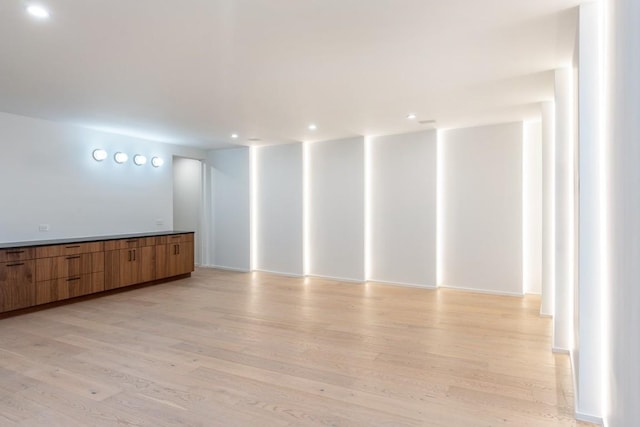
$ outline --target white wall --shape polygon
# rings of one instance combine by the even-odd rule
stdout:
[[[255,252],[256,258],[254,268],[261,270],[293,275],[303,275],[303,147],[301,143],[255,148],[255,159],[256,189],[256,231]]]
[[[523,142],[523,245],[523,258],[524,292],[530,294],[540,294],[542,287],[542,149],[541,122],[525,122],[523,125],[524,129]]]
[[[640,143],[640,86],[638,78],[640,74],[640,63],[638,55],[640,51],[640,3],[636,0],[609,0],[605,2],[609,9],[607,26],[608,46],[607,68],[609,107],[607,145],[608,149],[607,180],[609,235],[609,283],[603,296],[605,300],[606,338],[604,345],[607,350],[605,367],[609,382],[605,386],[609,393],[605,409],[609,427],[625,427],[638,425],[640,418],[640,310]]]
[[[442,188],[442,219],[439,226],[443,227],[442,260],[442,280],[443,286],[509,294],[523,294],[523,273],[522,264],[523,246],[522,225],[522,145],[523,131],[522,122],[474,128],[450,130],[441,133]]]
[[[556,114],[555,155],[555,284],[554,334],[553,345],[556,351],[571,351],[573,344],[573,324],[575,241],[574,225],[575,205],[574,172],[574,163],[576,156],[573,131],[574,121],[573,102],[573,72],[571,68],[556,70],[555,81],[555,110]]]
[[[313,143],[308,145],[308,175],[310,179],[308,185],[308,222],[309,274],[314,275],[360,281],[365,279],[364,262],[364,137]]]
[[[172,158],[174,154],[195,157],[205,156],[204,151],[116,135],[24,117],[0,113],[0,144],[2,148],[0,159],[0,190],[3,200],[0,216],[0,241],[8,242],[167,230],[172,228]],[[157,155],[166,161],[159,169],[150,165],[136,166],[131,159],[137,152],[150,158]],[[93,160],[92,153],[97,147],[109,151],[109,158],[101,163]],[[130,154],[130,160],[124,165],[115,164],[112,156],[117,150]],[[49,224],[49,232],[38,232],[38,224]],[[157,220],[161,220],[163,225],[157,225]]]
[[[209,151],[207,159],[210,189],[205,190],[210,194],[210,229],[208,235],[209,249],[206,265],[243,271],[250,271],[250,150],[246,147],[239,148]]]
[[[371,138],[367,143],[368,167],[370,194],[368,218],[370,234],[368,269],[367,280],[379,281],[422,286],[436,286],[436,154],[437,136],[435,130],[424,132]]]
[[[552,100],[542,104],[542,221],[542,280],[540,313],[544,316],[553,316],[555,305],[555,191],[555,104]]]
[[[195,260],[196,264],[202,264],[201,253],[202,253],[201,246],[202,242],[201,235],[202,207],[202,161],[179,157],[173,157],[173,229],[178,230],[195,231]]]

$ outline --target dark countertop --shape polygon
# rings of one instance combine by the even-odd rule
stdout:
[[[59,239],[43,240],[39,240],[20,242],[10,242],[0,243],[0,249],[8,249],[30,247],[45,246],[62,244],[75,243],[93,242],[132,238],[138,238],[170,235],[190,233],[195,233],[192,231],[184,231],[172,230],[170,231],[151,232],[141,233],[111,235],[107,235]]]

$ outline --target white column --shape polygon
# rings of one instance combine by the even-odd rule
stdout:
[[[574,172],[575,150],[573,138],[573,95],[572,68],[558,69],[555,76],[556,135],[555,140],[555,289],[554,334],[553,345],[554,351],[567,352],[571,350],[573,345],[574,243]]]
[[[604,295],[607,302],[604,318],[609,320],[605,345],[609,350],[606,355],[609,396],[605,416],[610,427],[637,426],[640,419],[640,76],[640,3],[636,0],[608,0],[606,37],[610,40],[607,44],[607,87],[609,112],[607,119],[608,155],[607,169],[608,183],[608,211],[610,247],[609,266],[610,282]]]
[[[544,316],[553,316],[554,310],[555,254],[555,179],[555,105],[553,101],[542,103],[542,207],[543,211],[542,218],[542,282],[540,314]]]
[[[601,82],[600,3],[585,3],[580,6],[579,29],[579,175],[580,184],[579,205],[579,248],[578,252],[579,274],[577,281],[579,299],[578,310],[576,317],[579,340],[579,356],[574,367],[576,380],[576,399],[575,408],[577,418],[587,421],[600,422],[602,417],[601,398],[601,348],[602,344],[601,321],[602,264],[604,255],[603,251],[600,208],[601,204],[602,157],[601,130],[602,115]]]
[[[542,244],[542,175],[541,122],[523,122],[523,129],[523,289],[526,294],[541,294]]]

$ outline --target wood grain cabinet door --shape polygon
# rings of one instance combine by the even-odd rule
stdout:
[[[194,271],[194,246],[193,242],[187,242],[181,244],[180,253],[181,257],[182,269],[182,274],[190,273]]]
[[[169,251],[167,258],[167,271],[169,277],[174,276],[181,274],[183,266],[182,258],[180,255],[181,243],[172,243],[168,245]]]
[[[172,243],[168,245],[169,252],[167,256],[168,261],[167,264],[168,275],[173,276],[180,275],[192,272],[194,269],[194,251],[192,242],[182,242],[178,243]]]
[[[168,266],[168,258],[171,245],[163,244],[158,244],[155,249],[155,258],[156,268],[155,272],[156,274],[155,278],[158,279],[169,277]]]
[[[136,248],[134,249],[120,249],[119,254],[120,276],[119,287],[127,286],[139,283],[141,282],[140,278],[141,266],[140,249]]]
[[[0,263],[0,312],[10,311],[34,305],[35,303],[35,276],[34,274],[35,264],[33,260],[27,261],[20,261]]]
[[[145,246],[137,249],[140,260],[140,282],[147,282],[155,280],[156,276],[156,246]]]

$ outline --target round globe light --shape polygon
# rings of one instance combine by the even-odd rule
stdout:
[[[139,166],[141,166],[147,163],[147,159],[144,155],[136,154],[133,159],[134,163]]]
[[[108,156],[107,152],[103,149],[95,149],[92,154],[94,160],[99,161],[99,162],[105,160]]]
[[[125,153],[121,152],[117,152],[116,154],[115,152],[114,159],[115,161],[120,164],[125,163],[128,159],[128,155]]]

